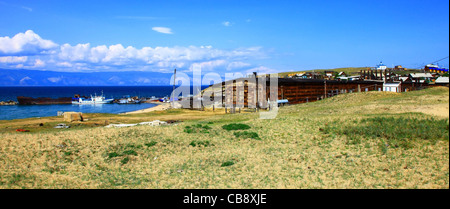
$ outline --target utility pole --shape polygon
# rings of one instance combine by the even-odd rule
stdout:
[[[174,81],[173,85],[172,100],[172,107],[174,107],[174,96],[175,92],[173,91],[175,91],[176,81],[176,69],[174,69]]]
[[[255,76],[256,88],[256,107],[258,111],[259,108],[259,88],[258,81],[257,72],[253,72],[254,76]]]

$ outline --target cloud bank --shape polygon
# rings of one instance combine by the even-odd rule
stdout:
[[[5,37],[0,37],[0,55],[8,55],[21,54],[32,55],[37,54],[44,53],[49,50],[56,48],[58,45],[51,41],[42,39],[39,35],[35,34],[32,30],[29,30],[24,33],[19,33],[15,35],[15,36],[11,38],[7,36]]]
[[[211,46],[202,46],[148,47],[138,48],[131,46],[126,47],[121,44],[117,44],[108,46],[104,45],[94,46],[88,43],[72,45],[68,44],[57,44],[50,40],[43,39],[37,34],[30,30],[23,33],[19,33],[11,38],[7,36],[0,38],[0,68],[11,69],[49,70],[53,71],[76,72],[105,72],[128,71],[141,71],[170,73],[175,68],[185,72],[192,71],[194,63],[202,66],[202,70],[206,72],[214,71],[217,72],[242,71],[259,67],[250,63],[250,60],[255,60],[267,57],[264,51],[261,47],[246,47],[227,50],[217,49]],[[170,30],[162,32],[171,32]]]

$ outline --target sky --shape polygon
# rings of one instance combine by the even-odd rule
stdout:
[[[373,67],[381,61],[389,67],[399,65],[409,68],[418,68],[449,55],[449,1],[443,0],[366,0],[362,1],[344,0],[339,1],[329,0],[308,1],[304,0],[165,0],[161,1],[141,0],[114,1],[110,0],[0,0],[0,69],[19,69],[70,72],[97,72],[140,71],[172,73],[174,68],[182,72],[191,72],[195,65],[201,66],[202,72],[216,72],[220,74],[231,72],[255,72],[266,73],[347,67]],[[450,61],[446,59],[438,63],[447,69]]]

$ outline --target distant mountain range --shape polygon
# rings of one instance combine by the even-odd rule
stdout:
[[[72,72],[39,71],[35,70],[14,70],[0,69],[0,86],[144,86],[149,85],[162,86],[166,86],[170,85],[170,79],[172,74],[168,73],[146,72],[133,71],[127,72],[92,72],[88,73]]]

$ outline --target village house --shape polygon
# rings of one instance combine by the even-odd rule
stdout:
[[[404,71],[408,69],[405,68],[401,66],[403,65],[398,65],[394,67],[394,70],[399,71]]]
[[[378,70],[386,70],[387,68],[386,64],[385,66],[381,61],[376,67],[375,69]]]
[[[335,78],[335,76],[336,72],[334,71],[324,71],[324,79],[329,80],[331,80]]]
[[[431,73],[411,73],[410,75],[409,73],[409,77],[412,81],[416,82],[421,83],[427,82],[425,83],[434,82],[435,78],[434,77]]]

